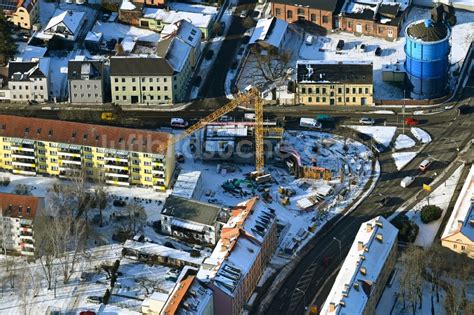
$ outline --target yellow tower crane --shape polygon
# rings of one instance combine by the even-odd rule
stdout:
[[[265,132],[263,124],[263,102],[260,96],[259,89],[253,88],[245,93],[240,93],[231,101],[207,116],[201,119],[195,124],[185,130],[180,134],[175,136],[171,142],[172,146],[173,145],[194,133],[208,124],[215,121],[224,115],[232,111],[242,104],[247,104],[254,103],[255,111],[255,146],[256,150],[255,154],[256,160],[256,170],[255,175],[260,176],[264,174],[264,132]],[[276,128],[272,128],[273,132]]]

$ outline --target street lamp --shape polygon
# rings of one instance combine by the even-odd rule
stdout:
[[[303,294],[303,300],[304,308],[305,312],[307,310],[305,297],[306,293],[306,292],[297,287],[296,286],[295,291],[298,291]]]
[[[339,261],[341,261],[341,240],[340,240],[335,237],[333,237],[333,240],[337,241],[339,246]]]

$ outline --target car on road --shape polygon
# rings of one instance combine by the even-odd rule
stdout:
[[[420,171],[424,172],[429,168],[433,161],[431,160],[433,159],[428,158],[424,160],[420,163],[419,168]]]
[[[364,125],[374,125],[375,123],[375,119],[367,117],[364,117],[360,119],[359,122],[360,123]]]
[[[389,206],[391,202],[391,197],[387,196],[384,197],[378,201],[376,202],[380,205],[386,207],[384,206]]]
[[[315,119],[309,118],[300,118],[300,127],[314,129],[320,129],[322,126],[320,122]]]
[[[207,60],[211,60],[212,59],[214,55],[214,51],[213,50],[209,50],[206,54],[205,57]]]
[[[404,188],[406,188],[412,184],[414,182],[415,178],[416,177],[411,176],[407,176],[400,182],[400,186]]]
[[[186,128],[189,124],[188,122],[181,118],[172,118],[170,124],[172,128]]]
[[[409,126],[414,126],[420,124],[420,121],[414,118],[410,117],[406,118],[405,117],[404,123]]]
[[[98,296],[88,296],[87,298],[87,302],[95,304],[101,304],[102,302],[102,297]]]

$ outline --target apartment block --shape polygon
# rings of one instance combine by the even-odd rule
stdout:
[[[268,261],[273,254],[277,245],[277,229],[274,211],[267,208],[262,201],[256,197],[239,204],[232,209],[230,218],[222,229],[220,239],[211,255],[205,259],[197,275],[198,279],[214,292],[214,313],[219,314],[241,314],[245,309],[246,305],[263,273]]]
[[[10,91],[10,97],[12,102],[45,102],[49,100],[49,74],[50,58],[41,58],[37,61],[13,61],[9,63],[8,70],[8,88]]]
[[[461,254],[466,254],[469,258],[474,258],[474,178],[474,166],[472,166],[459,195],[445,229],[441,237],[441,245]]]
[[[301,60],[297,62],[297,79],[296,83],[297,99],[297,103],[307,105],[340,105],[344,106],[349,105],[371,105],[373,102],[373,66],[371,62],[365,61],[333,61],[311,60]]]
[[[110,65],[110,73],[112,102],[118,104],[150,104],[154,105],[163,104],[169,104],[184,99],[187,86],[183,83],[191,79],[189,72],[185,71],[179,72],[175,72],[172,65],[166,58],[156,58],[152,57],[148,58],[134,57],[112,57]]]
[[[331,290],[326,300],[321,309],[320,314],[330,315],[335,314],[358,314],[362,315],[375,314],[375,308],[396,262],[398,229],[394,227],[391,223],[381,216],[379,216],[362,224],[338,274]]]
[[[2,253],[13,253],[28,256],[33,256],[35,252],[34,231],[34,226],[35,218],[44,208],[44,198],[24,195],[20,195],[4,193],[0,193],[0,246],[2,249]]]
[[[83,57],[82,60],[72,60],[68,62],[68,72],[69,98],[71,103],[76,104],[102,104],[104,101],[104,79],[103,62],[101,61],[85,60]]]
[[[152,188],[158,190],[167,190],[175,167],[174,145],[168,145],[173,136],[165,133],[63,121],[0,115],[0,168],[16,174],[27,175],[48,175],[66,177],[83,171],[88,178],[96,178],[100,176],[105,176],[105,183],[112,185],[127,186],[134,185]]]

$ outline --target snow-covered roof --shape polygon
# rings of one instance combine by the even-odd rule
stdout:
[[[127,0],[123,0],[120,6],[120,10],[130,10],[128,11],[135,10],[136,8],[136,7],[131,1]]]
[[[397,246],[397,240],[398,230],[391,223],[381,216],[377,217],[362,224],[338,274],[331,290],[321,310],[321,314],[338,314],[347,312],[351,314],[365,314],[365,308],[370,294],[370,290],[375,290],[374,286],[380,285],[383,286],[386,284],[377,283],[380,274],[384,268],[385,263],[393,248]],[[334,306],[334,311],[330,311],[330,303]]]
[[[125,53],[131,53],[135,47],[136,43],[136,37],[131,35],[126,35],[128,36],[125,36],[121,43],[120,43]]]
[[[162,39],[163,38],[174,36],[178,37],[180,39],[194,48],[198,47],[202,38],[202,34],[201,30],[189,22],[185,20],[181,20],[175,23],[165,25],[161,32]]]
[[[201,173],[200,171],[192,171],[186,172],[182,171],[179,175],[175,183],[172,194],[175,195],[190,199],[192,198],[197,188],[197,185],[200,183]]]
[[[37,46],[27,45],[21,52],[19,56],[20,59],[24,61],[41,58],[44,57],[45,53],[46,53],[47,49],[46,47],[41,47]]]
[[[187,252],[164,246],[157,244],[146,242],[139,242],[131,240],[127,240],[124,245],[124,248],[128,249],[132,249],[144,254],[153,255],[160,257],[165,257],[173,259],[182,261],[186,263],[190,263],[191,265],[198,266],[202,263],[204,257],[193,257]]]
[[[253,198],[239,204],[233,209],[231,217],[221,230],[221,237],[210,257],[205,259],[197,275],[198,279],[204,282],[212,281],[228,295],[233,296],[234,291],[251,268],[255,262],[261,250],[262,243],[267,236],[270,228],[274,223],[274,214],[272,210],[266,208],[264,203],[256,198]]]
[[[441,238],[443,239],[459,232],[474,242],[474,166],[473,164],[467,177],[456,202],[454,208]]]
[[[179,72],[183,70],[184,66],[189,59],[192,47],[178,38],[174,37],[169,47],[165,58],[168,60],[174,71]]]
[[[109,22],[103,22],[98,20],[93,27],[92,31],[96,33],[102,33],[105,40],[124,38],[127,36],[133,36],[138,41],[154,43],[158,42],[160,39],[160,34],[149,30],[127,25],[121,23]]]
[[[103,34],[101,32],[97,32],[89,31],[86,36],[85,40],[87,41],[96,42],[100,42],[101,38],[102,40]]]
[[[249,43],[249,44],[253,44],[260,41],[264,41],[270,45],[278,48],[281,44],[288,27],[288,23],[282,20],[278,19],[274,17],[269,17],[271,18],[261,19],[258,21]]]
[[[59,24],[62,23],[68,28],[71,33],[76,35],[76,33],[81,26],[83,18],[84,18],[85,14],[84,12],[68,10],[66,11],[60,9],[56,9],[52,17],[45,28],[45,32],[46,31]]]
[[[208,6],[204,5],[194,4],[179,2],[171,2],[167,4],[171,10],[178,11],[203,14],[212,15],[217,14],[218,10],[217,7],[213,6]]]
[[[181,20],[186,20],[188,21],[197,27],[203,28],[207,28],[214,16],[205,14],[190,12],[168,10],[157,8],[146,7],[143,12],[143,17],[146,18],[153,19],[161,21],[166,24],[173,24]]]
[[[213,137],[244,137],[248,135],[248,128],[247,126],[235,125],[208,125],[206,128],[206,135],[208,138]]]

